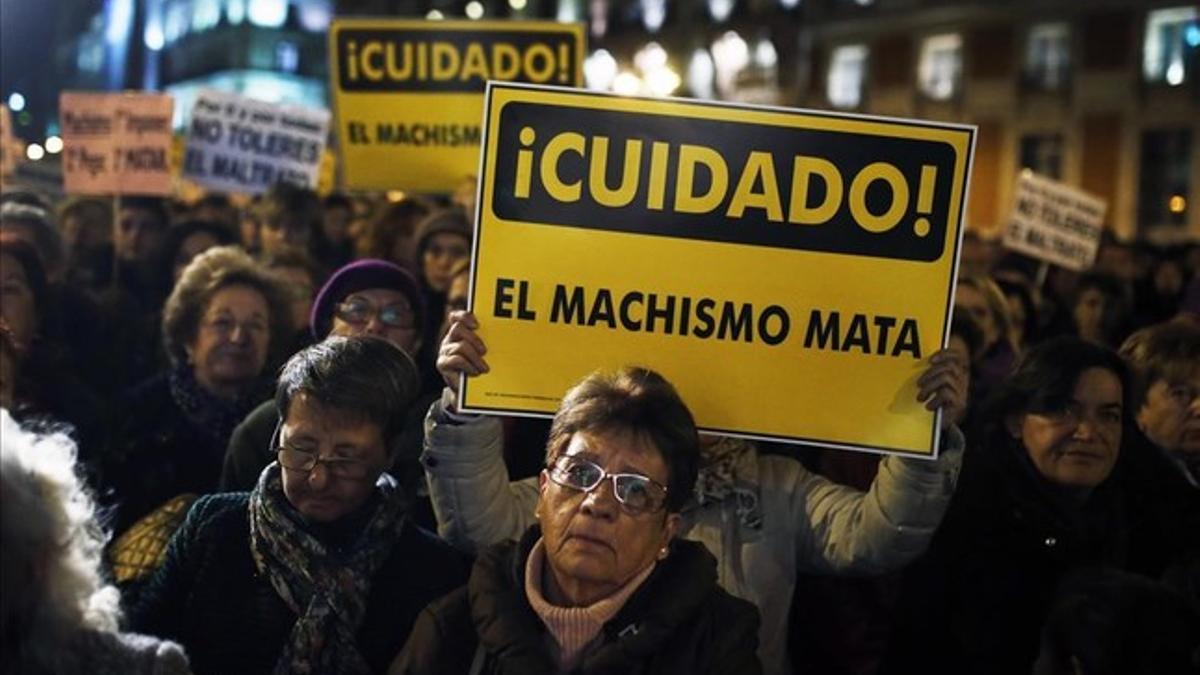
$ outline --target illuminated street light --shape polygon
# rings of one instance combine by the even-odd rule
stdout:
[[[33,143],[28,146],[26,150],[26,155],[30,160],[35,161],[42,159],[45,155],[45,151],[42,146],[36,143]]]
[[[26,99],[20,92],[13,92],[8,99],[8,106],[11,111],[16,112],[20,112],[25,109]]]
[[[469,19],[477,20],[483,17],[484,13],[484,8],[482,4],[476,0],[473,0],[466,5],[465,12]]]
[[[51,154],[56,154],[62,151],[63,147],[63,142],[62,138],[56,135],[53,135],[46,138],[45,143],[45,151]]]
[[[715,94],[714,87],[715,65],[707,49],[697,48],[693,53],[687,72],[687,78],[688,86],[694,96],[704,99],[712,99]]]
[[[619,73],[613,81],[613,91],[618,94],[624,96],[632,96],[637,94],[641,89],[641,80],[634,74],[627,71]]]
[[[633,58],[635,66],[644,74],[649,73],[666,66],[668,59],[668,55],[664,48],[656,42],[650,42],[637,51]]]
[[[611,53],[604,49],[598,49],[586,58],[583,66],[586,84],[589,89],[600,91],[609,91],[618,72],[618,65]]]
[[[1174,195],[1169,199],[1168,206],[1169,211],[1174,214],[1180,214],[1185,212],[1187,206],[1186,199],[1181,195]]]
[[[520,11],[524,9],[527,4],[527,0],[509,0],[509,6],[514,10]]]
[[[720,23],[726,21],[732,13],[735,6],[735,0],[708,0],[708,7],[710,15],[714,21]]]
[[[1176,60],[1170,64],[1166,72],[1166,81],[1171,86],[1180,86],[1184,81],[1184,67],[1181,60]]]
[[[681,84],[681,80],[680,76],[667,66],[663,66],[654,70],[646,75],[645,84],[652,95],[660,97],[670,96]]]
[[[757,44],[755,50],[755,60],[760,67],[767,68],[772,68],[777,64],[778,58],[777,53],[771,41],[766,38],[762,38]]]
[[[427,13],[425,18],[431,20],[440,20],[444,18],[444,16],[442,12],[436,9],[432,9]]]

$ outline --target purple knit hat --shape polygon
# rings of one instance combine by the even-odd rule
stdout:
[[[405,295],[414,311],[418,333],[423,329],[425,314],[424,302],[416,281],[409,272],[390,262],[378,259],[361,259],[344,266],[333,274],[319,291],[313,304],[310,316],[310,330],[317,341],[325,339],[332,327],[332,320],[335,308],[346,296],[359,291],[377,288],[399,291]]]

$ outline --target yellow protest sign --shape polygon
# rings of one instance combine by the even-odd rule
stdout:
[[[936,419],[915,400],[917,379],[946,340],[975,128],[962,125],[676,100],[648,100],[545,87],[492,84],[488,94],[470,301],[488,349],[490,373],[464,380],[462,407],[475,412],[550,414],[570,385],[595,369],[637,364],[655,368],[676,385],[703,429],[722,433],[927,457],[936,453]]]
[[[173,100],[170,95],[144,92],[98,93],[69,91],[60,93],[60,120],[64,145],[63,178],[67,193],[169,195],[172,191],[172,178],[169,165],[172,137]]]
[[[346,187],[352,189],[400,189],[417,192],[449,192],[478,169],[484,87],[488,80],[581,86],[585,41],[583,24],[511,21],[438,21],[363,19],[337,19],[330,30],[331,80]]]

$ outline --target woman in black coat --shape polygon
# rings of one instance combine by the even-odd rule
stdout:
[[[416,366],[403,351],[383,339],[365,336],[328,339],[291,358],[280,376],[276,397],[281,422],[274,441],[278,459],[263,471],[253,492],[210,495],[197,501],[170,544],[165,561],[145,587],[129,615],[132,626],[147,633],[171,637],[185,646],[196,674],[318,673],[326,675],[359,675],[382,672],[403,645],[417,614],[430,602],[463,583],[467,567],[455,551],[406,517],[408,500],[385,470],[391,465],[405,421],[392,413],[405,407],[419,392]]]
[[[1127,481],[1131,416],[1127,370],[1119,357],[1108,349],[1073,338],[1061,338],[1044,343],[1030,352],[980,416],[982,446],[968,452],[955,497],[929,551],[905,573],[890,652],[883,673],[1029,673],[1036,657],[1040,632],[1059,582],[1070,571],[1091,566],[1127,569],[1135,547],[1157,544],[1133,540],[1138,512],[1130,508],[1132,491],[1148,489]]]

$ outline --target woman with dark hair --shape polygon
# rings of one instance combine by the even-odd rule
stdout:
[[[453,208],[433,212],[419,224],[416,239],[416,263],[424,300],[429,316],[438,318],[444,314],[448,295],[453,278],[453,269],[460,261],[469,259],[473,234],[470,221],[463,211]],[[424,348],[417,358],[426,384],[431,387],[428,391],[435,392],[439,378],[436,367],[436,349],[441,340],[442,324],[436,321],[430,321],[425,325],[422,340]]]
[[[669,382],[650,370],[629,367],[611,375],[592,374],[566,394],[552,424],[545,468],[540,475],[535,525],[517,542],[505,542],[485,551],[475,565],[468,585],[424,611],[405,650],[388,671],[394,674],[492,672],[537,673],[571,672],[712,673],[752,673],[762,671],[756,654],[758,617],[753,604],[734,598],[717,585],[716,562],[702,544],[676,539],[682,520],[680,513],[691,497],[699,466],[699,440],[692,416]]]
[[[364,221],[364,227],[356,242],[358,258],[383,259],[415,272],[419,269],[414,258],[415,236],[418,223],[430,213],[430,206],[420,199],[406,198],[396,202],[388,202],[379,207],[379,211],[375,216]]]
[[[194,258],[208,249],[218,246],[228,246],[237,243],[237,238],[229,228],[218,222],[203,220],[186,220],[170,227],[167,231],[163,247],[164,251],[163,259],[170,267],[169,275],[173,282],[177,283],[184,270]]]
[[[1090,273],[1081,277],[1076,287],[1072,313],[1076,335],[1084,340],[1113,349],[1119,346],[1128,333],[1131,310],[1130,290],[1116,278],[1096,273]]]
[[[0,318],[7,326],[13,348],[14,365],[19,364],[19,376],[13,380],[13,413],[19,419],[44,418],[73,425],[84,457],[90,462],[95,460],[96,445],[103,440],[101,405],[94,394],[77,378],[63,334],[63,317],[54,304],[55,295],[47,280],[36,249],[30,243],[6,233],[0,236]]]
[[[131,613],[131,626],[184,644],[197,674],[318,673],[332,675],[382,672],[403,645],[421,608],[465,581],[466,568],[459,556],[433,535],[411,524],[405,513],[406,498],[386,471],[398,449],[406,421],[393,413],[409,405],[419,390],[415,365],[403,351],[384,339],[366,337],[330,338],[294,356],[282,370],[274,398],[281,422],[272,441],[276,456],[251,492],[215,494],[198,499],[171,541],[164,562],[149,581]]]
[[[1032,349],[979,416],[981,446],[968,454],[952,504],[926,555],[906,570],[886,673],[1028,673],[1036,657],[1040,630],[1059,580],[1070,570],[1095,565],[1123,568],[1129,559],[1137,517],[1128,509],[1122,469],[1122,451],[1131,421],[1129,380],[1125,364],[1110,350],[1073,338],[1057,338]],[[928,649],[920,640],[938,635],[937,649]]]
[[[111,449],[108,477],[116,491],[117,533],[165,501],[182,493],[205,493],[216,489],[226,446],[234,427],[259,403],[267,398],[270,388],[270,364],[278,362],[292,334],[288,296],[281,283],[245,253],[233,247],[215,247],[196,257],[186,268],[165,307],[162,322],[163,340],[173,368],[137,386],[127,397],[121,409],[130,412]]]

